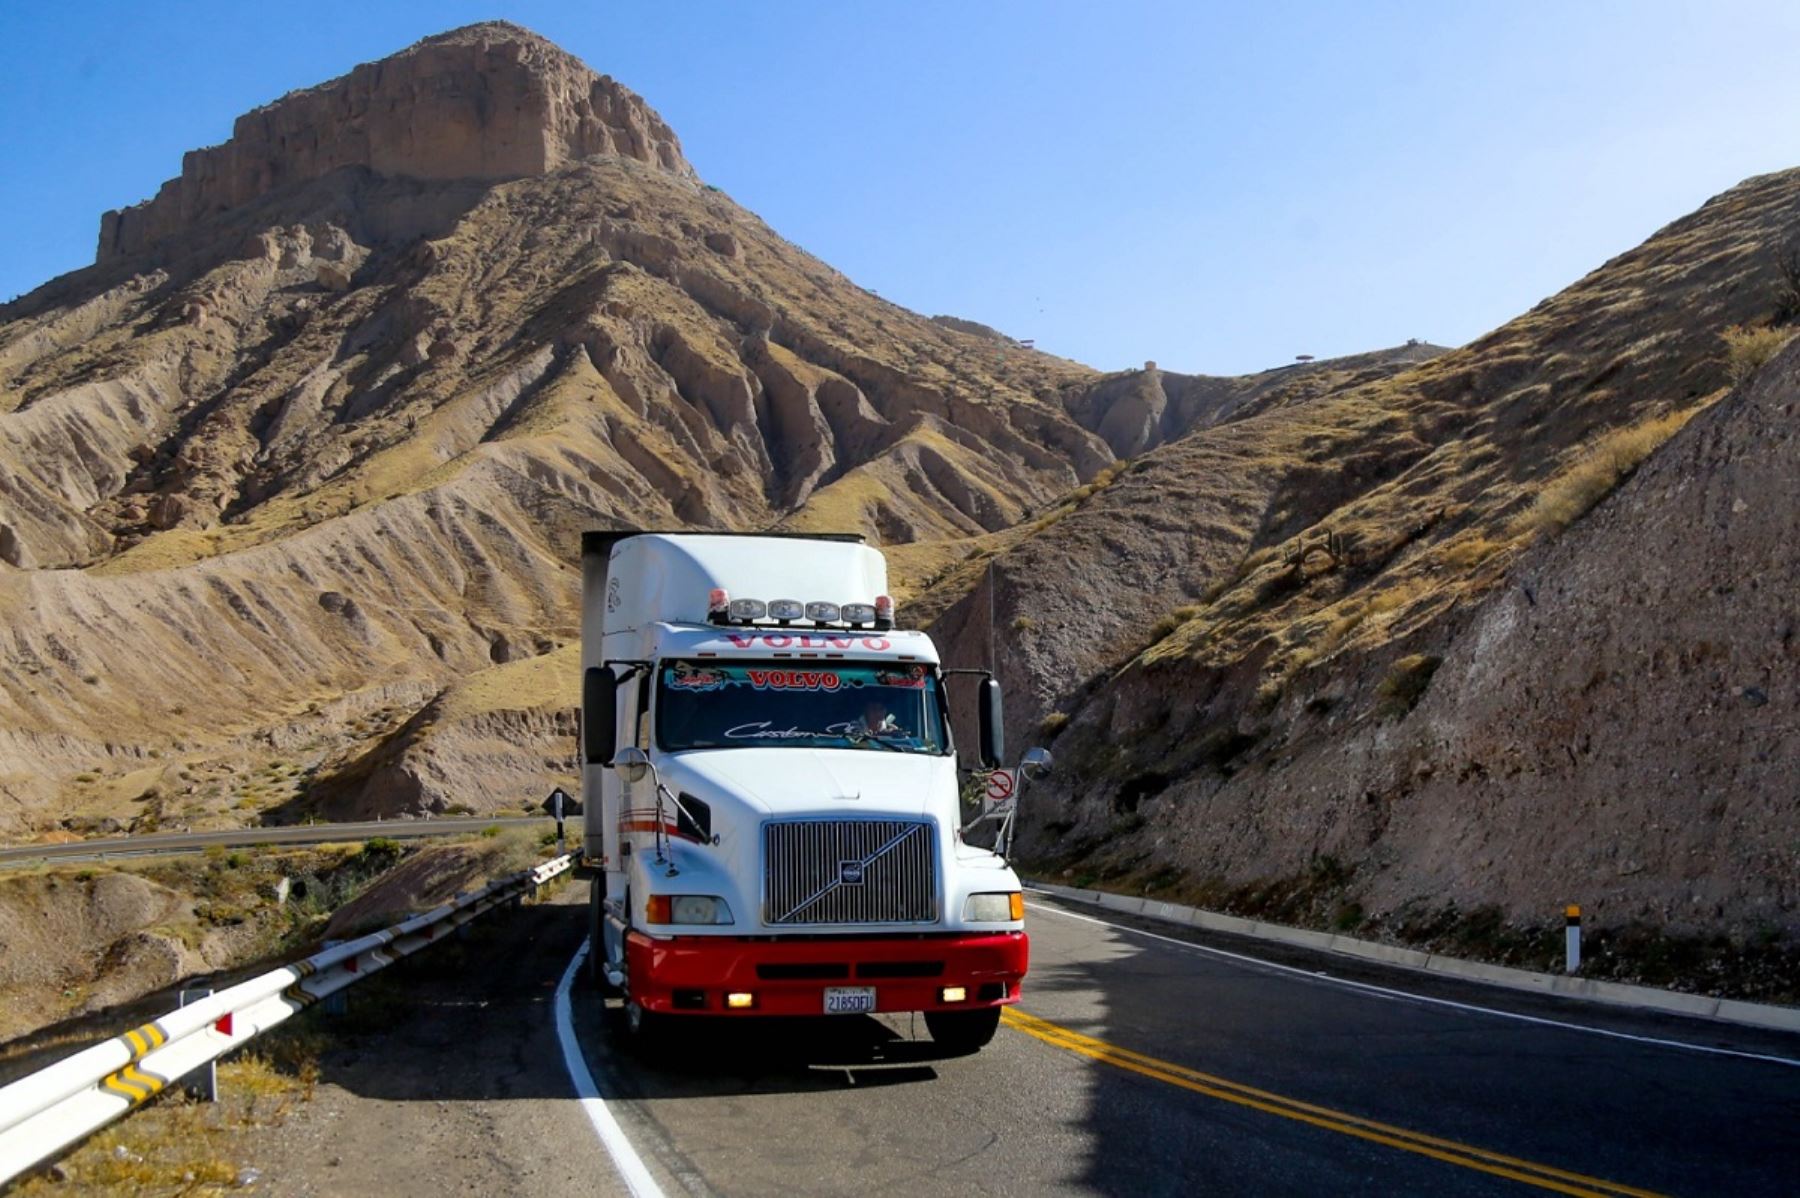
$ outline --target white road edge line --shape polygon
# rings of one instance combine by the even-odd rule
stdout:
[[[555,993],[554,1012],[557,1034],[566,1067],[580,1104],[634,1198],[665,1198],[664,1193],[608,1108],[580,1050],[572,1022],[570,991],[578,970],[590,950],[585,940],[569,962]]]
[[[1385,998],[1438,1006],[1528,1023],[1657,1046],[1796,1067],[1800,1067],[1800,1060],[1628,1033],[1418,994],[1332,976],[1196,943],[1033,902],[1031,908],[1042,913],[1056,915],[1171,944],[1191,951],[1292,975],[1315,984],[1324,984]]]

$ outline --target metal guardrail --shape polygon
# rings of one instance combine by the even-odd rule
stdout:
[[[442,907],[256,977],[76,1053],[0,1089],[0,1186],[153,1097],[179,1078],[231,1051],[336,991],[428,945],[493,908],[523,897],[574,866],[575,854],[567,854],[495,882]]]
[[[198,853],[214,846],[228,848],[329,843],[383,837],[402,840],[479,831],[488,827],[533,826],[550,823],[548,816],[449,817],[282,826],[256,826],[201,832],[162,832],[129,836],[98,838],[55,844],[0,845],[0,869],[53,861],[71,861]]]

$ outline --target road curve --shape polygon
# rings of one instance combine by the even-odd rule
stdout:
[[[313,1102],[300,1104],[286,1126],[250,1137],[243,1150],[283,1194],[625,1193],[627,1188],[595,1129],[615,1123],[655,1187],[669,1195],[1408,1194],[1791,1195],[1800,1164],[1800,1036],[1529,995],[1170,925],[1032,899],[1033,964],[1024,1000],[981,1054],[948,1058],[906,1017],[700,1023],[681,1050],[649,1060],[624,1045],[620,1011],[579,980],[570,997],[571,1047],[604,1098],[604,1119],[578,1099],[563,1052],[557,991],[586,932],[581,887],[564,886],[551,901],[479,921],[469,938],[419,955],[351,991],[349,1024],[337,1022]]]
[[[253,827],[193,833],[183,832],[84,840],[70,843],[0,846],[0,868],[56,860],[86,860],[99,858],[193,852],[214,846],[299,845],[352,841],[376,837],[403,839],[470,833],[491,826],[552,826],[549,817],[459,818],[381,821],[265,827]]]
[[[984,1052],[946,1059],[907,1017],[701,1026],[682,1051],[648,1060],[624,1046],[617,1010],[579,986],[573,995],[577,1037],[611,1112],[668,1194],[1432,1194],[1792,1194],[1800,1165],[1800,1037],[1531,996],[1142,920],[1100,922],[1087,908],[1032,900],[1033,966],[1022,1003]],[[1273,966],[1211,954],[1209,946],[1268,960]]]

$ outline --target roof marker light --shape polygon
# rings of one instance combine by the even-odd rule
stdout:
[[[882,595],[877,597],[874,604],[875,614],[875,623],[878,630],[887,630],[892,628],[895,616],[894,601],[890,596]]]
[[[708,621],[715,623],[724,623],[728,618],[728,612],[731,605],[727,591],[723,588],[712,588],[709,593],[708,606]]]

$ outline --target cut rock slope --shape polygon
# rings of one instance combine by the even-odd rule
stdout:
[[[1020,843],[1041,867],[1259,912],[1316,890],[1353,919],[1489,910],[1505,921],[1545,922],[1563,901],[1584,900],[1595,923],[1746,936],[1800,928],[1792,847],[1800,838],[1791,784],[1797,746],[1776,731],[1796,670],[1787,635],[1800,578],[1791,542],[1795,477],[1790,357],[1726,399],[1726,330],[1767,324],[1784,310],[1777,252],[1800,230],[1800,171],[1751,179],[1478,342],[1388,377],[1293,402],[1268,403],[1154,449],[1092,498],[992,558],[997,624],[1020,629],[1001,641],[1015,737],[1049,736],[1065,769],[1041,789]],[[947,604],[941,628],[984,638],[989,597],[980,589]],[[1585,488],[1604,490],[1692,417],[1620,494],[1583,519]],[[1115,591],[1113,577],[1146,580]]]

